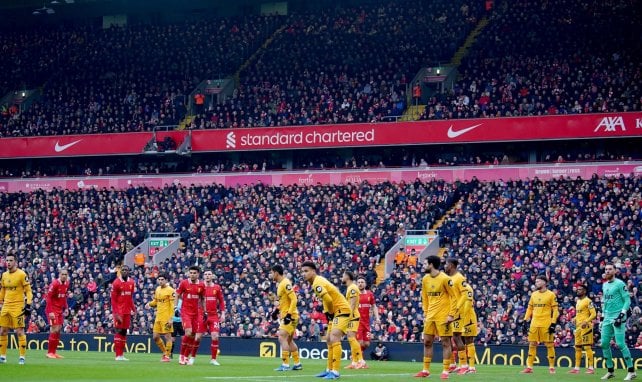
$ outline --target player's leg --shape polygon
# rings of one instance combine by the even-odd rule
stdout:
[[[181,346],[179,362],[180,365],[187,365],[187,360],[191,351],[192,341],[194,337],[193,326],[194,321],[194,317],[184,314],[181,317],[183,326],[184,334],[181,341]]]
[[[6,363],[6,357],[8,345],[8,330],[9,332],[8,323],[8,316],[3,314],[0,317],[0,363]]]
[[[356,338],[356,334],[358,329],[359,321],[357,320],[353,320],[349,322],[347,332],[346,334],[351,351],[351,355],[352,361],[346,368],[354,369],[358,367],[362,359],[361,350],[360,346]]]
[[[603,357],[606,363],[607,373],[602,379],[606,379],[614,377],[614,365],[611,348],[610,342],[614,335],[614,329],[613,325],[611,321],[604,320],[601,325],[601,345]]]
[[[324,378],[327,379],[334,379],[339,378],[340,374],[339,372],[342,355],[342,346],[341,342],[347,330],[349,320],[348,317],[339,317],[335,317],[335,321],[331,332],[330,333],[330,346],[332,353],[331,362],[332,366],[329,375]]]
[[[173,344],[179,339],[183,337],[185,334],[183,327],[182,322],[178,322],[174,321],[172,325],[173,327],[173,332],[172,334],[173,338],[172,342],[172,346],[169,351],[169,357],[173,359],[173,354],[174,348]]]
[[[48,351],[46,357],[51,359],[62,358],[62,356],[58,356],[56,353],[60,337],[60,334],[62,326],[62,313],[58,314],[52,311],[47,311],[46,314],[49,321],[50,328],[50,332],[48,340]]]
[[[163,362],[170,362],[171,359],[170,356],[172,350],[173,344],[173,338],[171,330],[170,332],[163,333],[163,336],[162,336],[165,341],[165,350],[164,355],[162,359]]]
[[[471,335],[472,336],[464,336],[463,339],[464,345],[466,348],[466,354],[468,358],[468,370],[466,370],[466,373],[475,373],[476,371],[475,367],[476,357],[476,351],[474,342],[475,336]]]
[[[188,362],[189,366],[194,364],[196,355],[197,355],[200,344],[203,334],[200,329],[199,330],[195,335],[192,341],[192,343],[190,351],[190,356]]]
[[[289,361],[290,355],[290,345],[288,340],[289,334],[287,330],[286,325],[282,323],[279,328],[277,332],[277,336],[281,349],[281,357],[282,363],[280,367],[274,370],[276,371],[286,371],[290,369]]]
[[[430,374],[430,368],[433,355],[433,346],[435,335],[437,335],[437,330],[436,325],[434,321],[425,321],[424,325],[423,338],[423,369],[414,376],[417,377],[428,377]]]
[[[442,359],[443,365],[441,379],[447,379],[449,373],[450,365],[453,355],[453,350],[452,337],[445,335],[440,335],[442,348],[443,360]]]
[[[457,370],[457,360],[455,354],[459,355],[459,366],[467,365],[466,354],[465,349],[462,338],[463,326],[463,317],[460,316],[452,322],[451,322],[450,326],[452,331],[453,345],[454,345],[452,354],[449,360],[449,367],[448,371],[452,372]]]
[[[626,325],[624,322],[618,326],[614,326],[614,335],[616,344],[622,353],[627,369],[627,375],[624,380],[630,380],[636,377],[635,373],[635,369],[633,365],[632,358],[630,350],[627,345],[625,339],[625,335]]]
[[[166,347],[162,337],[161,336],[161,331],[159,327],[163,324],[157,321],[154,325],[153,336],[153,341],[154,341],[164,357],[166,352]]]
[[[299,349],[294,340],[294,333],[293,333],[289,335],[288,339],[290,351],[293,361],[293,365],[292,370],[303,370],[303,368],[300,359]]]
[[[532,324],[529,328],[528,338],[529,342],[528,354],[527,358],[526,367],[521,373],[532,373],[533,369],[534,361],[536,354],[537,349],[537,345],[540,341],[539,334],[539,328],[533,327]]]
[[[329,320],[327,325],[326,332],[326,338],[327,354],[326,367],[325,371],[322,372],[316,375],[316,377],[323,377],[327,376],[330,371],[332,367],[332,350],[330,340],[330,334],[332,330],[332,326],[333,326],[332,320]]]

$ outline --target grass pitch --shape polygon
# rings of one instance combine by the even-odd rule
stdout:
[[[160,354],[126,354],[130,362],[115,362],[113,354],[93,352],[60,352],[66,359],[54,360],[45,358],[45,351],[28,350],[26,365],[18,365],[18,355],[16,350],[9,350],[7,364],[0,364],[0,381],[125,381],[148,382],[183,380],[208,382],[231,381],[257,381],[262,382],[281,381],[305,382],[322,380],[313,376],[325,368],[325,360],[302,360],[305,369],[300,371],[276,372],[272,370],[280,365],[280,359],[272,358],[223,356],[219,357],[220,366],[209,365],[209,356],[199,355],[194,366],[179,366],[176,357],[169,363],[160,363]],[[598,368],[595,375],[585,375],[583,369],[580,375],[567,375],[568,369],[558,369],[556,375],[549,375],[547,367],[536,367],[534,375],[520,375],[521,368],[514,366],[488,366],[482,365],[477,367],[478,373],[474,375],[451,375],[451,380],[468,381],[507,381],[514,382],[518,377],[520,381],[542,381],[571,382],[591,380],[598,381],[605,371]],[[370,369],[364,370],[341,370],[341,380],[352,381],[384,381],[417,380],[412,376],[421,369],[421,363],[399,362],[379,362],[369,361]],[[442,363],[433,363],[433,374],[429,379],[438,380]],[[616,370],[616,380],[621,380],[627,373],[622,370]],[[348,365],[344,360],[342,366]]]

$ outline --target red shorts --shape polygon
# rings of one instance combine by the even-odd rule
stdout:
[[[130,328],[131,324],[131,314],[115,314],[113,315],[114,319],[114,327],[117,329],[124,329],[126,330]]]
[[[181,313],[181,319],[184,331],[190,331],[194,333],[199,333],[201,334],[205,332],[203,316],[202,314],[197,314]]]
[[[213,333],[219,334],[220,332],[220,320],[218,316],[208,316],[208,319],[204,322],[205,330],[211,334],[215,334]]]
[[[62,311],[58,311],[48,310],[48,309],[44,312],[46,313],[46,317],[48,321],[50,326],[55,326],[62,325],[64,322],[63,314]],[[49,315],[53,315],[53,319],[51,316]]]
[[[365,324],[364,322],[360,322],[358,330],[356,334],[356,339],[359,341],[370,341],[371,337],[370,327],[369,323]]]

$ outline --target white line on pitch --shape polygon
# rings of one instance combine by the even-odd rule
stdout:
[[[218,376],[204,377],[205,379],[218,380],[251,380],[255,381],[262,380],[266,380],[270,381],[276,379],[286,379],[305,378],[314,377],[317,375],[305,375],[299,374],[295,375],[289,374],[281,374],[279,375],[253,376],[237,376],[233,377],[229,376]],[[407,376],[412,375],[408,373],[404,373],[390,374],[383,373],[381,374],[342,374],[340,378],[363,377],[376,377],[399,376]]]

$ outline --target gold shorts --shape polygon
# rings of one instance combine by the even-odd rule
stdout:
[[[593,345],[594,343],[593,328],[593,324],[588,324],[587,328],[577,328],[574,333],[575,337],[575,346]]]
[[[446,319],[437,321],[435,320],[427,320],[424,322],[424,326],[423,335],[429,335],[443,337],[448,337],[452,336],[452,325],[446,322]]]
[[[280,324],[278,330],[283,330],[291,336],[294,335],[299,319],[298,317],[293,317],[291,322],[288,324],[283,323],[283,319],[281,318],[279,322],[280,322]]]
[[[166,334],[171,334],[173,331],[173,325],[171,322],[165,321],[158,321],[158,320],[154,322],[153,331],[153,333]]]
[[[347,332],[357,332],[359,328],[359,323],[360,319],[353,319],[348,322]]]
[[[549,327],[530,327],[528,335],[528,340],[531,342],[538,342],[542,343],[553,342],[553,335],[549,333]]]
[[[4,307],[0,313],[0,327],[11,328],[9,329],[24,328],[25,326],[25,318],[22,312],[22,308],[18,311],[11,309],[4,309]]]

